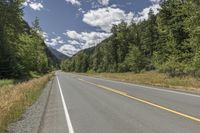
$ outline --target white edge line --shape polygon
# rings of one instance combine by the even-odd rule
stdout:
[[[134,84],[122,82],[120,81],[116,81],[108,79],[94,77],[86,76],[84,77],[95,79],[106,81],[116,83],[120,83],[132,86],[137,87],[148,88],[149,89],[161,91],[165,92],[172,93],[180,94],[188,96],[197,97],[198,97],[199,99],[200,95],[187,93],[181,92],[170,90],[160,89],[155,87],[154,89],[154,87],[150,87],[141,85]],[[84,75],[80,75],[78,76],[82,76]]]
[[[57,78],[58,85],[60,92],[63,106],[66,120],[67,121],[68,129],[69,133],[74,133],[74,132],[70,118],[68,110],[65,102],[63,94],[59,80],[57,74],[56,76],[56,80]]]

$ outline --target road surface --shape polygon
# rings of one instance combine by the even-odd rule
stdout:
[[[60,71],[56,73],[56,77],[54,80],[53,87],[41,127],[41,133],[117,133],[200,133],[200,96],[198,95],[154,88],[115,81],[84,76],[61,72]]]

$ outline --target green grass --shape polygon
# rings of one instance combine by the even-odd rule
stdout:
[[[0,87],[11,85],[13,85],[14,84],[14,80],[0,80]]]
[[[7,129],[8,124],[17,120],[23,114],[27,107],[31,106],[38,98],[40,95],[43,89],[46,84],[50,79],[53,75],[54,74],[50,74],[37,78],[32,79],[28,81],[16,84],[12,86],[6,86],[0,87],[0,133],[5,131],[6,127]]]
[[[186,91],[191,92],[200,93],[200,78],[190,77],[192,76],[176,77],[171,77],[166,74],[153,71],[149,71],[151,72],[135,73],[131,72],[125,73],[86,73],[86,75],[98,77],[100,77],[117,80],[131,83],[142,84],[154,86],[165,87],[182,91]]]

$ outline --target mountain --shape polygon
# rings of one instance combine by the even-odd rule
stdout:
[[[62,53],[51,47],[48,47],[49,51],[59,60],[62,60],[70,58],[66,55]]]

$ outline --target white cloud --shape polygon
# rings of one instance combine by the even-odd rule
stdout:
[[[30,1],[31,0],[26,0],[23,4],[24,6],[28,6],[28,4]]]
[[[38,3],[34,2],[36,3],[32,2],[28,5],[34,10],[40,11],[43,7],[44,8],[42,4],[40,3]]]
[[[68,2],[72,4],[72,5],[76,5],[80,6],[81,4],[79,0],[66,0],[66,2]]]
[[[105,8],[100,8],[96,10],[91,10],[85,14],[84,13],[83,21],[91,26],[98,27],[102,30],[108,32],[110,32],[110,28],[111,29],[113,24],[118,24],[123,20],[129,23],[130,23],[133,18],[134,14],[131,12],[130,12],[127,14],[122,10],[118,8],[107,7]]]
[[[160,3],[162,1],[160,0],[149,0],[153,3]]]
[[[66,44],[65,40],[64,42],[61,36],[57,36],[53,38],[50,39],[47,33],[43,32],[43,36],[48,47],[51,47],[68,56],[72,56],[73,55],[82,49],[85,49],[94,46],[99,43],[103,40],[107,38],[111,35],[110,33],[100,32],[81,32],[79,33],[75,31],[65,31],[67,32],[62,34],[66,35],[69,39]]]
[[[71,39],[78,40],[79,40],[83,37],[81,37],[81,34],[80,34],[75,31],[69,31],[69,30],[65,33],[63,34],[67,36]]]
[[[77,45],[80,44],[78,41],[74,40],[68,40],[68,43],[73,45]]]
[[[56,47],[57,45],[64,44],[65,43],[60,36],[57,36],[57,37],[49,39],[47,38],[45,41],[45,43],[48,45],[46,46]]]
[[[134,16],[134,20],[137,22],[141,21],[149,19],[148,18],[148,14],[151,9],[153,10],[154,14],[157,14],[158,13],[160,8],[161,8],[159,4],[157,3],[158,4],[154,4],[146,8],[145,8],[140,12],[138,14],[135,18]],[[150,0],[153,1],[160,1],[158,0]]]
[[[137,22],[142,21],[148,19],[148,14],[151,8],[153,10],[155,14],[157,14],[160,8],[159,4],[160,0],[148,0],[153,3],[152,4],[152,5],[144,9],[140,12],[139,11],[136,15],[132,12],[126,12],[123,10],[117,7],[117,5],[112,5],[109,7],[102,7],[109,5],[109,0],[95,0],[96,4],[99,5],[98,9],[93,9],[85,13],[85,11],[80,7],[79,6],[78,11],[83,13],[83,22],[87,23],[89,25],[97,28],[102,30],[104,32],[78,32],[73,30],[69,30],[64,33],[63,34],[67,36],[68,40],[67,42],[63,41],[61,37],[60,36],[50,39],[46,33],[42,33],[45,39],[46,44],[69,56],[73,55],[82,49],[85,49],[96,45],[105,39],[111,36],[110,29],[112,28],[113,24],[117,24],[121,23],[122,20],[128,23],[130,23],[133,19]],[[68,2],[69,2],[73,5],[81,5],[80,0],[64,0]],[[29,1],[31,0],[26,0]]]
[[[49,37],[47,33],[46,32],[42,32],[40,33],[44,39],[48,39]]]
[[[82,49],[77,48],[73,45],[72,44],[68,44],[64,41],[62,39],[60,36],[58,36],[54,38],[52,38],[50,39],[48,35],[44,32],[43,35],[45,38],[45,42],[48,47],[52,47],[52,48],[57,50],[58,51],[70,57],[76,53]],[[72,42],[70,43],[74,43],[76,42]]]
[[[79,33],[75,31],[68,31],[65,33],[63,34],[66,35],[70,40],[67,42],[71,44],[71,45],[75,45],[78,44],[81,48],[82,49],[88,48],[94,46],[110,36],[111,35],[110,33],[100,32],[83,32]]]
[[[76,48],[72,45],[68,44],[65,44],[63,45],[57,49],[58,51],[70,57],[77,53],[77,52],[81,50],[82,49],[78,49]]]
[[[77,10],[83,14],[86,12],[82,9],[84,8],[80,8]]]
[[[101,5],[105,6],[109,5],[109,1],[111,0],[98,0],[98,1]]]
[[[114,4],[112,5],[111,6],[111,7],[116,8],[118,7],[116,6],[118,5]]]
[[[38,2],[29,0],[26,0],[23,4],[24,6],[28,6],[34,10],[39,11],[45,7],[43,5],[42,2]]]

